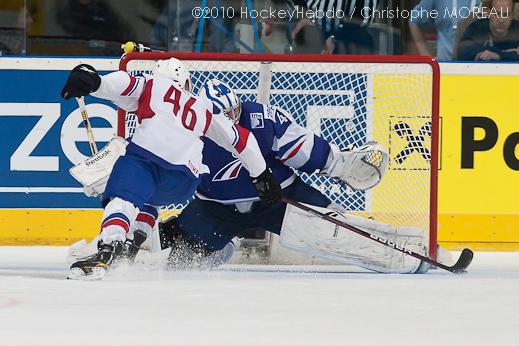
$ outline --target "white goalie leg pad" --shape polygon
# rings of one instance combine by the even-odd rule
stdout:
[[[344,182],[352,188],[356,190],[366,190],[374,187],[380,182],[388,167],[389,161],[389,155],[385,149],[375,141],[369,142],[358,148],[345,151],[341,151],[333,145],[325,169],[321,172],[331,177],[338,179]]]
[[[159,232],[158,223],[155,223],[155,224],[150,234],[148,234],[146,239],[144,243],[140,246],[141,250],[149,251],[151,253],[155,253],[160,252],[162,251],[162,247],[161,245]]]
[[[100,238],[98,234],[95,238],[90,241],[85,240],[87,239],[82,239],[73,244],[68,248],[66,260],[67,264],[71,265],[73,263],[83,259],[92,255],[98,252],[97,244]],[[158,229],[157,223],[152,233],[140,247],[141,251],[140,250],[139,255],[143,253],[143,251],[147,251],[151,253],[158,253],[162,251]]]
[[[107,145],[96,154],[90,157],[84,161],[70,168],[69,172],[76,180],[84,186],[84,193],[90,197],[99,195],[104,192],[108,179],[115,163],[120,156],[124,155],[126,151],[127,141],[120,137],[114,137]]]
[[[105,206],[101,228],[100,239],[105,243],[111,243],[114,241],[126,241],[128,232],[135,226],[132,226],[140,210],[131,203],[120,198],[114,198]]]
[[[73,263],[83,259],[97,253],[98,249],[97,247],[97,243],[99,239],[99,234],[94,239],[89,242],[85,239],[82,239],[72,244],[68,249],[67,253],[66,262],[70,265]]]
[[[291,205],[287,205],[280,237],[280,244],[285,247],[319,257],[332,260],[340,263],[356,265],[371,270],[384,273],[415,273],[420,268],[421,261],[370,239],[364,237]],[[382,238],[399,246],[421,254],[426,251],[424,233],[421,229],[414,227],[395,227],[388,224],[348,214],[342,214],[329,209],[310,206],[315,209],[365,231],[371,234],[375,234]]]

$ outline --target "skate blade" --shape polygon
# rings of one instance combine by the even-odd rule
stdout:
[[[69,273],[67,277],[67,279],[71,280],[92,281],[100,280],[104,277],[106,273],[106,269],[102,268],[92,268],[92,273],[91,273],[87,275],[84,271],[79,268],[72,268]]]

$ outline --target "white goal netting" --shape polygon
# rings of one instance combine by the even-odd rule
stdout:
[[[431,236],[431,243],[435,242],[435,187],[431,164],[435,165],[436,154],[433,150],[433,125],[437,120],[437,66],[433,61],[376,57],[370,57],[364,62],[346,57],[320,58],[324,61],[312,62],[309,58],[293,57],[276,59],[272,56],[250,61],[239,60],[240,56],[205,55],[185,54],[176,55],[184,61],[190,70],[195,94],[207,79],[217,78],[227,82],[237,93],[243,101],[263,101],[285,109],[298,124],[309,128],[322,137],[342,148],[360,145],[370,140],[376,140],[388,149],[390,156],[389,170],[379,185],[368,192],[354,191],[331,182],[329,178],[315,175],[300,174],[304,180],[320,190],[333,201],[358,214],[398,226],[418,226]],[[151,71],[155,59],[165,59],[175,55],[170,53],[157,54],[133,53],[125,56],[121,66],[133,75]],[[120,111],[119,121],[124,122],[119,134],[130,138],[137,124],[134,115]],[[164,206],[164,213],[180,211],[184,205]]]

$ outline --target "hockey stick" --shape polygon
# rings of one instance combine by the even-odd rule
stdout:
[[[84,97],[78,97],[80,98],[76,98],[76,100],[78,104],[87,133],[88,140],[92,154],[97,154],[98,151],[89,120],[85,104]]]
[[[408,255],[421,260],[439,268],[455,273],[460,273],[465,272],[466,269],[470,264],[473,258],[473,252],[467,248],[463,249],[459,258],[455,264],[451,266],[448,266],[438,262],[430,258],[400,246],[374,234],[371,234],[354,226],[348,224],[316,210],[296,201],[283,197],[282,201],[321,218],[341,227],[345,228],[366,238],[368,238],[381,244]]]

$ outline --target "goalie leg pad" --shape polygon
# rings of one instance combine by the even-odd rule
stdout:
[[[294,250],[341,263],[355,265],[378,272],[387,273],[415,273],[420,267],[421,261],[366,238],[293,206],[288,205],[283,223],[280,240],[281,245]],[[423,253],[425,240],[423,231],[415,227],[395,227],[391,225],[352,215],[338,213],[329,209],[311,206],[316,210],[329,214],[333,217],[372,234],[376,234],[385,239],[415,252]]]

